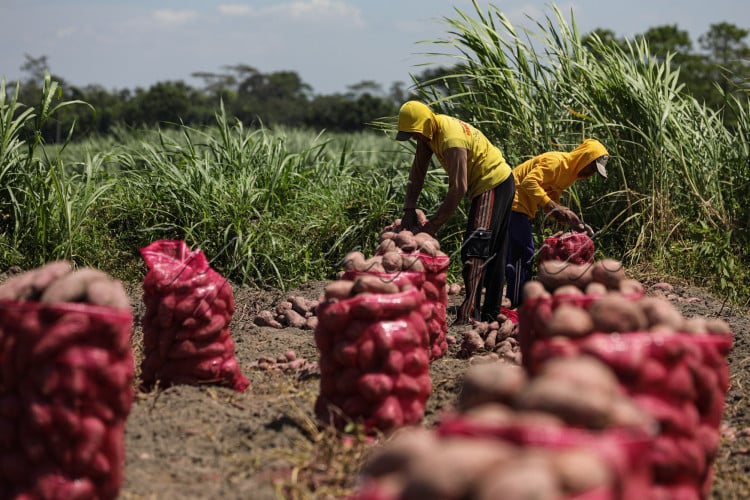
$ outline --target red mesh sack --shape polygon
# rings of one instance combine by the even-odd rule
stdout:
[[[558,235],[548,237],[544,240],[540,249],[539,256],[539,261],[554,260],[566,261],[578,264],[592,263],[594,259],[595,246],[593,241],[586,233],[572,232],[566,232]]]
[[[652,437],[640,432],[621,429],[610,429],[596,432],[572,427],[517,423],[495,423],[468,419],[459,415],[445,417],[436,427],[436,432],[442,437],[461,436],[505,441],[518,446],[551,449],[585,449],[593,452],[606,462],[612,471],[614,478],[610,485],[577,495],[573,499],[605,500],[628,500],[634,498],[649,498],[652,485],[651,469],[642,459],[643,454],[649,450],[653,441]]]
[[[243,391],[250,385],[240,370],[234,354],[234,344],[229,327],[235,307],[232,289],[227,280],[211,268],[204,254],[199,250],[191,251],[183,240],[159,240],[140,250],[149,269],[143,283],[146,310],[143,319],[144,355],[141,367],[143,389],[151,389],[157,382],[161,385],[211,383],[226,385],[238,391]]]
[[[538,363],[533,357],[531,351],[535,343],[540,339],[548,339],[547,325],[555,309],[562,304],[573,304],[588,310],[591,304],[602,297],[598,295],[552,295],[547,297],[542,297],[525,301],[517,308],[518,337],[522,358],[522,364],[528,372],[535,373]],[[637,300],[643,296],[644,291],[624,295],[629,299]],[[569,344],[563,345],[570,348]],[[555,339],[549,339],[554,343]]]
[[[690,491],[693,498],[705,497],[709,493],[713,476],[713,465],[720,442],[720,426],[729,379],[727,356],[733,343],[732,334],[708,334],[702,335],[683,333],[628,332],[624,334],[595,333],[580,339],[541,339],[536,341],[530,353],[532,368],[553,357],[583,354],[596,357],[612,368],[624,389],[642,409],[655,418],[660,428],[656,441],[643,458],[652,467],[655,484],[660,491]]]
[[[345,271],[341,278],[351,280],[362,274],[376,275],[401,287],[407,282],[425,292],[425,297],[421,309],[426,323],[429,335],[429,346],[430,360],[433,361],[443,356],[448,351],[447,336],[447,306],[448,302],[447,283],[447,270],[451,261],[447,255],[433,256],[422,252],[402,253],[404,255],[416,256],[421,262],[425,271],[404,271],[393,273],[380,273],[368,271]]]
[[[125,458],[124,427],[133,399],[134,362],[131,348],[132,314],[130,310],[82,303],[53,303],[3,301],[0,308],[0,498],[36,498],[40,499],[81,498],[115,499],[122,484]]]
[[[445,355],[448,351],[447,336],[448,327],[447,320],[448,293],[447,286],[447,270],[450,265],[450,258],[446,255],[438,255],[434,256],[421,252],[416,252],[425,269],[425,283],[423,287],[425,292],[425,304],[423,310],[430,337],[430,354],[431,362]]]
[[[317,309],[318,325],[315,331],[316,344],[319,350],[320,392],[315,404],[315,413],[322,422],[343,429],[348,422],[362,422],[366,429],[387,432],[402,426],[420,422],[423,417],[425,404],[431,390],[431,381],[429,372],[428,337],[426,324],[420,310],[423,299],[423,293],[414,287],[401,292],[389,294],[361,294],[345,300],[321,302]]]

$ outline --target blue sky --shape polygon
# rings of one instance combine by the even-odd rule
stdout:
[[[223,72],[226,65],[247,64],[264,73],[282,70],[293,70],[320,95],[345,91],[347,86],[371,79],[387,90],[396,81],[409,82],[409,73],[422,73],[425,63],[438,64],[440,60],[425,54],[441,48],[421,41],[447,39],[449,28],[443,18],[456,18],[455,8],[476,17],[471,0],[202,0],[0,0],[0,74],[11,84],[23,76],[20,70],[27,54],[34,57],[47,56],[51,71],[74,85],[100,84],[108,90],[146,88],[157,81],[182,80],[197,86],[201,82],[190,77],[192,72]],[[654,26],[673,24],[689,32],[695,45],[712,23],[729,22],[750,30],[750,2],[739,0],[574,0],[555,3],[569,17],[571,10],[580,30],[585,33],[596,28],[610,29],[618,36],[632,36]],[[532,26],[527,17],[540,21],[552,14],[551,3],[541,0],[491,1],[519,27]],[[479,0],[481,7],[491,3]]]

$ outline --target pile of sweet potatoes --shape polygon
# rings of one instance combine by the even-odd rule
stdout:
[[[317,307],[318,325],[315,331],[315,341],[319,351],[320,391],[315,404],[315,412],[321,422],[342,429],[349,423],[361,423],[366,430],[388,432],[403,426],[420,422],[424,414],[424,407],[432,388],[429,367],[428,335],[425,321],[420,309],[425,296],[407,280],[401,286],[372,275],[363,275],[352,280],[342,279],[331,282],[326,288],[324,299]]]
[[[613,373],[602,363],[592,358],[580,357],[554,361],[542,372],[531,379],[521,368],[503,363],[492,363],[475,366],[467,371],[456,407],[456,411],[443,417],[434,430],[412,427],[399,430],[370,455],[362,468],[357,499],[457,498],[478,499],[503,498],[646,498],[651,479],[649,467],[639,457],[648,447],[653,420],[622,392]]]
[[[518,334],[518,323],[514,321],[501,312],[494,322],[481,322],[473,323],[471,327],[462,332],[463,338],[459,352],[460,357],[469,358],[478,353],[494,353],[505,360],[518,364],[520,363],[520,350],[517,338]]]
[[[228,281],[211,268],[204,254],[199,250],[191,251],[183,241],[159,240],[140,250],[149,268],[143,283],[143,298],[146,309],[143,319],[144,348],[141,368],[143,389],[148,390],[158,384],[165,386],[177,383],[214,383],[227,385],[238,391],[245,391],[249,383],[240,370],[234,354],[234,344],[229,326],[236,306],[232,290]]]
[[[124,427],[133,399],[134,362],[130,344],[133,314],[122,283],[91,267],[74,270],[71,262],[57,261],[10,278],[0,285],[0,498],[90,498],[113,499],[117,497],[123,479],[124,461]]]
[[[719,429],[729,378],[727,356],[733,341],[729,325],[721,319],[696,316],[685,318],[667,299],[646,295],[642,285],[626,278],[619,263],[609,260],[604,267],[599,261],[582,272],[577,268],[540,272],[537,282],[528,282],[524,290],[526,298],[520,309],[520,334],[524,367],[531,373],[536,373],[540,366],[552,359],[583,354],[595,357],[612,368],[624,390],[646,411],[658,421],[659,431],[652,448],[646,456],[652,466],[654,475],[654,495],[670,496],[689,493],[693,497],[704,497],[710,489],[713,472],[712,466],[719,444]],[[558,276],[565,273],[577,283],[573,286]]]

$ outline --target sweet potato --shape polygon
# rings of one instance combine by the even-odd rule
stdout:
[[[550,260],[548,261],[540,261],[538,264],[537,280],[541,282],[548,291],[552,292],[559,287],[566,285],[574,285],[582,290],[592,281],[592,266],[588,264],[576,264],[562,261]]]
[[[403,266],[403,259],[401,254],[397,252],[389,252],[382,255],[382,264],[383,268],[386,273],[392,273],[397,272],[402,270]]]
[[[51,283],[42,294],[40,298],[41,302],[55,303],[60,302],[77,302],[86,300],[88,286],[96,280],[110,280],[110,277],[102,271],[91,268],[83,268],[67,274]]]
[[[554,290],[553,295],[556,296],[570,296],[574,297],[583,295],[583,291],[575,285],[562,285]]]
[[[384,255],[388,253],[392,253],[398,251],[398,247],[393,239],[385,239],[380,242],[375,251],[375,255]]]
[[[619,382],[612,369],[603,362],[593,356],[585,355],[581,356],[552,358],[545,362],[538,371],[538,376],[549,378],[560,381],[568,381],[581,388],[599,391],[611,396],[619,394]]]
[[[610,293],[592,303],[588,310],[593,321],[595,330],[601,332],[634,332],[646,329],[648,322],[645,314],[638,304],[619,294]]]
[[[601,296],[607,294],[608,290],[604,284],[597,282],[593,281],[587,285],[584,290],[586,295],[597,296]]]
[[[330,300],[334,299],[339,300],[343,300],[352,296],[353,290],[354,282],[350,280],[336,280],[326,285],[324,292],[324,296],[326,300]]]
[[[390,473],[407,471],[410,465],[435,452],[440,443],[436,434],[421,427],[406,427],[395,430],[384,444],[374,449],[361,469],[361,474],[365,477],[380,477]]]
[[[614,484],[615,478],[613,471],[608,467],[605,461],[591,451],[582,449],[561,449],[557,453],[551,454],[550,459],[554,472],[559,479],[565,496],[580,494],[599,488],[606,488]]]
[[[579,386],[569,381],[556,380],[550,377],[536,377],[530,381],[526,388],[517,398],[516,407],[520,409],[547,412],[560,418],[570,425],[579,426],[591,429],[603,429],[609,424],[611,417],[611,405],[613,397],[597,390],[584,390]]]
[[[664,325],[668,327],[673,331],[678,331],[681,327],[684,319],[681,313],[672,303],[665,299],[658,297],[643,297],[638,301],[638,305],[645,315],[649,329],[657,325]]]
[[[369,275],[361,275],[355,279],[352,288],[352,293],[355,294],[368,293],[387,294],[399,292],[399,287],[392,281],[387,280],[377,276]]]
[[[408,230],[403,230],[395,234],[393,239],[399,249],[406,253],[410,253],[416,251],[418,247],[417,241],[415,237],[414,233]]]
[[[525,372],[521,367],[500,363],[490,363],[470,367],[465,375],[458,398],[458,408],[462,411],[490,402],[502,403],[511,406],[517,396],[527,384],[528,378]]]
[[[405,271],[418,272],[424,272],[425,270],[424,265],[422,261],[418,256],[414,255],[402,255],[403,263],[402,269]]]
[[[360,394],[368,401],[380,401],[390,394],[394,387],[393,379],[389,375],[381,373],[366,373],[361,375],[357,381],[357,387]]]
[[[438,447],[412,464],[404,489],[400,498],[404,500],[431,499],[468,498],[470,489],[485,475],[485,471],[494,471],[503,469],[498,464],[511,464],[515,447],[505,443],[466,438],[453,438],[440,442]]]
[[[591,276],[592,280],[603,284],[610,290],[618,290],[620,286],[620,282],[626,278],[624,266],[619,260],[609,258],[600,260],[594,263],[591,268]]]
[[[34,296],[37,297],[53,282],[69,273],[73,270],[71,261],[61,260],[48,263],[43,266],[32,271],[32,280],[31,285]]]
[[[524,301],[528,301],[543,297],[547,297],[550,295],[541,282],[537,280],[532,280],[525,283],[523,287],[522,293]]]
[[[553,311],[547,326],[547,335],[551,337],[555,336],[559,336],[575,338],[582,337],[590,333],[594,330],[594,322],[590,314],[582,308],[572,304],[562,303]]]
[[[513,499],[555,499],[564,497],[560,489],[557,477],[548,459],[542,458],[537,454],[526,451],[518,454],[498,467],[478,478],[478,492],[473,498],[480,500],[490,500],[502,498]]]
[[[343,262],[343,266],[344,270],[362,270],[364,267],[364,263],[366,259],[363,253],[358,251],[354,251],[347,254],[344,258]]]
[[[419,232],[414,235],[417,242],[419,249],[425,243],[431,243],[435,248],[435,250],[440,250],[440,245],[438,240],[429,234],[423,232]]]
[[[113,279],[96,279],[89,283],[86,290],[86,301],[90,303],[120,309],[130,309],[130,302],[126,290],[121,282]]]

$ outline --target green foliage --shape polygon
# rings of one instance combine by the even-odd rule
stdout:
[[[199,94],[178,81],[119,97],[120,112],[144,113],[127,125],[84,106],[75,92],[66,92],[47,74],[31,100],[20,99],[24,92],[7,93],[3,81],[0,97],[0,264],[30,267],[63,257],[133,279],[145,271],[138,250],[156,239],[182,239],[205,252],[217,270],[236,282],[285,288],[307,280],[332,278],[341,267],[341,260],[350,250],[374,251],[379,232],[399,216],[414,145],[392,141],[395,106],[366,82],[341,96],[311,97],[302,82],[290,74],[263,75],[248,67],[236,67],[231,75],[205,75],[210,84]],[[646,37],[614,43],[610,33],[594,33],[582,39],[574,22],[568,23],[556,8],[532,30],[517,30],[496,6],[483,13],[475,2],[475,14],[456,11],[456,19],[448,19],[448,40],[434,42],[453,53],[457,64],[415,78],[414,92],[439,109],[473,122],[498,144],[512,166],[546,150],[570,150],[587,136],[598,137],[610,150],[609,179],[594,178],[576,184],[563,199],[596,229],[597,252],[635,264],[651,263],[653,267],[713,288],[735,303],[746,303],[750,209],[750,105],[739,89],[747,88],[746,76],[725,73],[735,87],[719,90],[723,107],[714,109],[691,93],[673,54],[655,55],[648,37],[666,46],[680,39],[678,30],[653,31]],[[260,107],[240,118],[237,107],[261,90],[272,101],[273,82],[315,111],[298,123],[249,119]],[[452,257],[451,280],[459,275],[458,253],[465,217],[465,204],[440,232],[442,247]],[[436,165],[430,170],[419,206],[429,214],[437,209],[445,193],[445,173]],[[108,123],[108,134],[71,142],[77,123],[97,130],[100,118]],[[557,228],[540,218],[534,222],[538,239]],[[344,133],[335,126],[343,123],[362,128]],[[102,91],[96,101],[117,108]]]
[[[566,193],[567,201],[597,230],[597,248],[614,257],[634,264],[655,261],[657,268],[679,259],[679,274],[688,277],[707,270],[716,271],[705,278],[721,292],[731,291],[735,298],[748,292],[744,273],[739,272],[747,264],[738,232],[747,227],[747,210],[738,202],[748,192],[747,101],[735,97],[731,110],[739,117],[730,128],[724,119],[724,111],[708,107],[687,92],[680,81],[679,70],[671,64],[671,53],[664,58],[655,58],[645,38],[615,44],[594,34],[583,40],[573,18],[569,24],[555,6],[551,15],[536,23],[536,29],[519,32],[496,6],[483,13],[475,1],[473,16],[458,10],[455,19],[446,19],[450,38],[434,42],[451,48],[444,55],[455,57],[461,70],[446,78],[452,91],[423,89],[422,96],[437,108],[476,123],[497,142],[512,165],[548,150],[571,150],[586,137],[595,137],[606,145],[611,155],[608,179],[594,178],[578,183]],[[708,265],[698,258],[688,258],[674,248],[684,248],[684,241],[695,241],[686,256],[706,251],[716,261]],[[706,240],[702,227],[710,228],[715,237]],[[544,234],[544,222],[536,220],[537,234]]]

